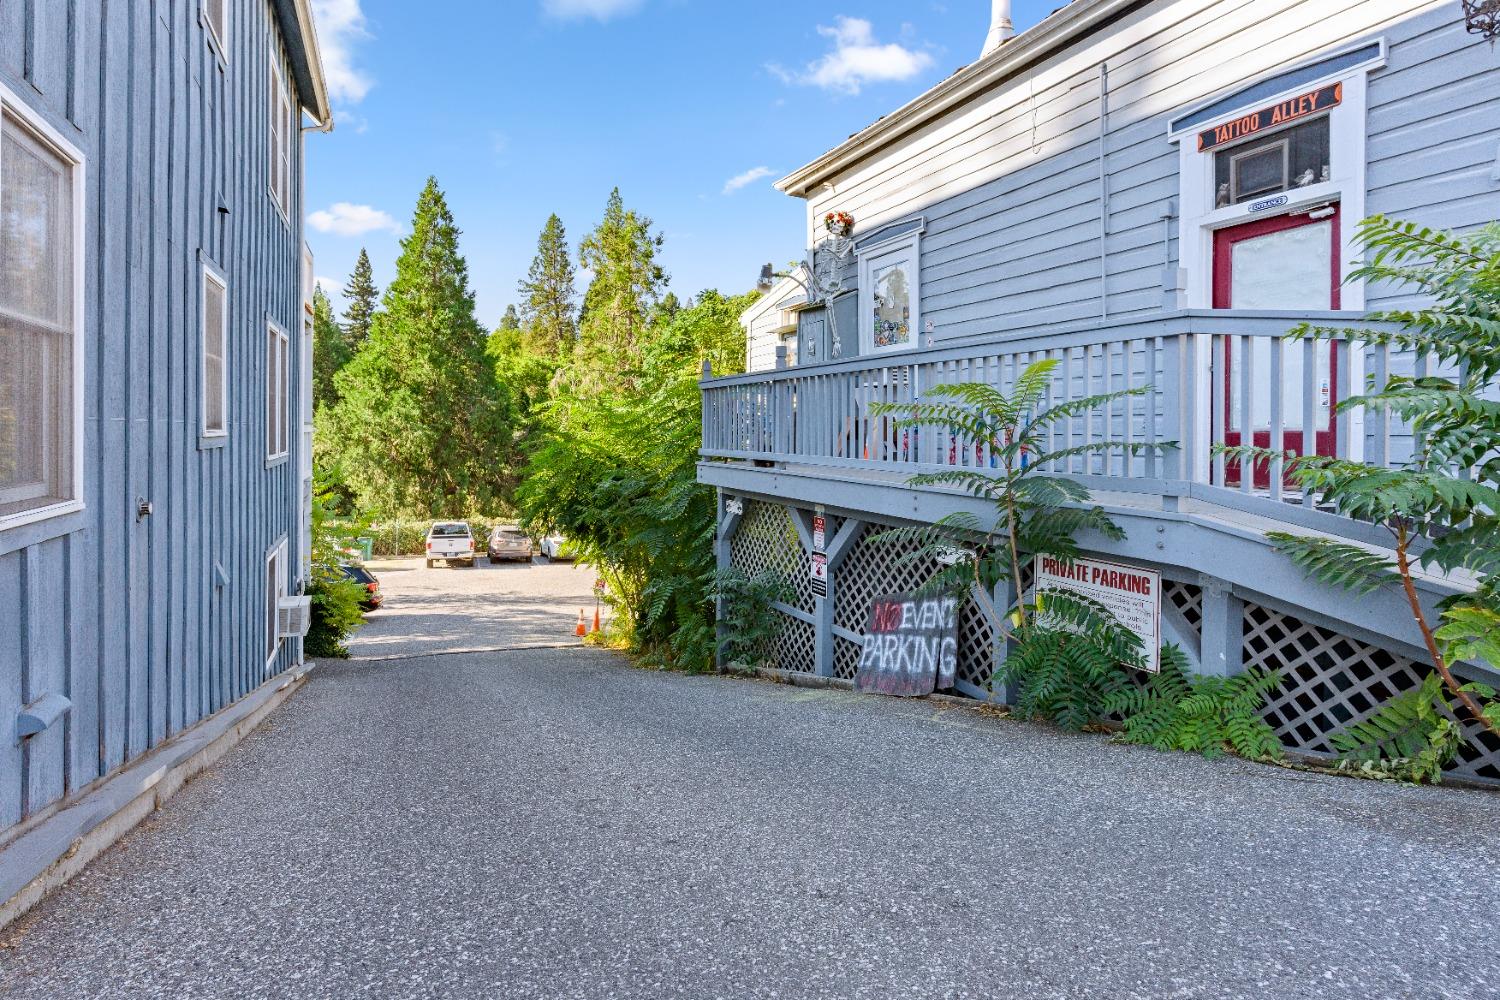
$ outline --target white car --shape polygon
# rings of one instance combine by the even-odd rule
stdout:
[[[543,538],[540,545],[542,554],[550,560],[574,560],[574,547],[560,534],[551,534]]]
[[[455,563],[469,567],[476,566],[475,542],[470,526],[463,522],[435,522],[429,530],[426,541],[426,565],[430,570],[439,559],[451,565]]]

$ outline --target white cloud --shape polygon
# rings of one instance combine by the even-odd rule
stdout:
[[[351,237],[382,230],[398,233],[402,230],[398,223],[387,213],[367,205],[358,205],[345,202],[332,204],[329,209],[316,211],[308,215],[308,224],[318,231],[346,237]]]
[[[735,176],[726,182],[723,189],[723,195],[730,195],[763,179],[774,175],[775,171],[765,166],[758,166]]]
[[[784,82],[812,86],[851,95],[858,94],[865,84],[908,80],[930,68],[934,61],[930,53],[894,43],[880,44],[875,38],[871,21],[839,15],[832,26],[818,25],[818,34],[833,40],[834,49],[799,71],[791,71],[773,63],[767,69]]]
[[[336,301],[341,297],[343,285],[335,279],[327,276],[315,276],[315,285],[319,288],[331,299]]]
[[[633,13],[643,5],[644,0],[542,0],[542,6],[545,13],[551,17],[567,20],[590,18],[603,22],[617,16]]]
[[[354,65],[354,49],[358,43],[370,38],[366,18],[361,7],[361,0],[313,0],[313,9],[326,80],[331,100],[341,103],[359,103],[375,83],[369,76]]]
[[[369,124],[367,119],[345,109],[339,109],[335,114],[336,125],[340,132],[351,132],[355,134],[363,134],[368,130]]]

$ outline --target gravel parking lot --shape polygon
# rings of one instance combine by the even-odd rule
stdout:
[[[991,716],[974,708],[637,669],[615,654],[591,648],[523,648],[323,664],[296,696],[246,742],[0,939],[0,995],[9,1000],[184,998],[390,998],[640,998],[1184,1000],[1433,1000],[1496,997],[1500,794],[1464,790],[1407,788],[1157,752]],[[424,572],[420,564],[390,573],[391,615],[360,646],[386,653],[441,645],[451,617],[482,621],[486,642],[545,643],[572,620],[592,578],[569,568]]]
[[[448,567],[441,563],[429,570],[421,558],[371,561],[369,568],[379,577],[386,600],[382,608],[368,616],[367,624],[351,639],[350,650],[357,657],[380,658],[472,650],[490,650],[577,643],[575,631],[579,610],[585,610],[591,626],[594,611],[593,572],[569,562],[550,563],[541,557],[528,564],[508,563],[492,566],[482,557],[474,568]]]

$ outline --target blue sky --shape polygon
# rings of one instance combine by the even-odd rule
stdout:
[[[437,176],[461,227],[482,323],[496,324],[531,260],[538,232],[551,211],[563,217],[572,246],[598,221],[611,188],[618,185],[628,206],[651,217],[666,239],[664,261],[674,291],[685,298],[708,286],[735,293],[751,288],[761,263],[801,256],[803,203],[776,192],[771,183],[976,58],[988,28],[989,0],[852,0],[830,4],[701,0],[313,0],[338,124],[332,136],[307,135],[308,234],[318,275],[341,289],[362,244],[368,247],[379,284],[387,283],[417,194],[429,174]],[[1016,0],[1017,29],[1031,26],[1063,0]]]

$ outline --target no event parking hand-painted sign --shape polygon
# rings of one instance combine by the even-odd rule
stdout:
[[[872,602],[855,682],[855,690],[904,697],[923,697],[940,688],[951,688],[956,680],[958,599],[950,596],[918,597],[910,595],[895,595],[878,598]]]

